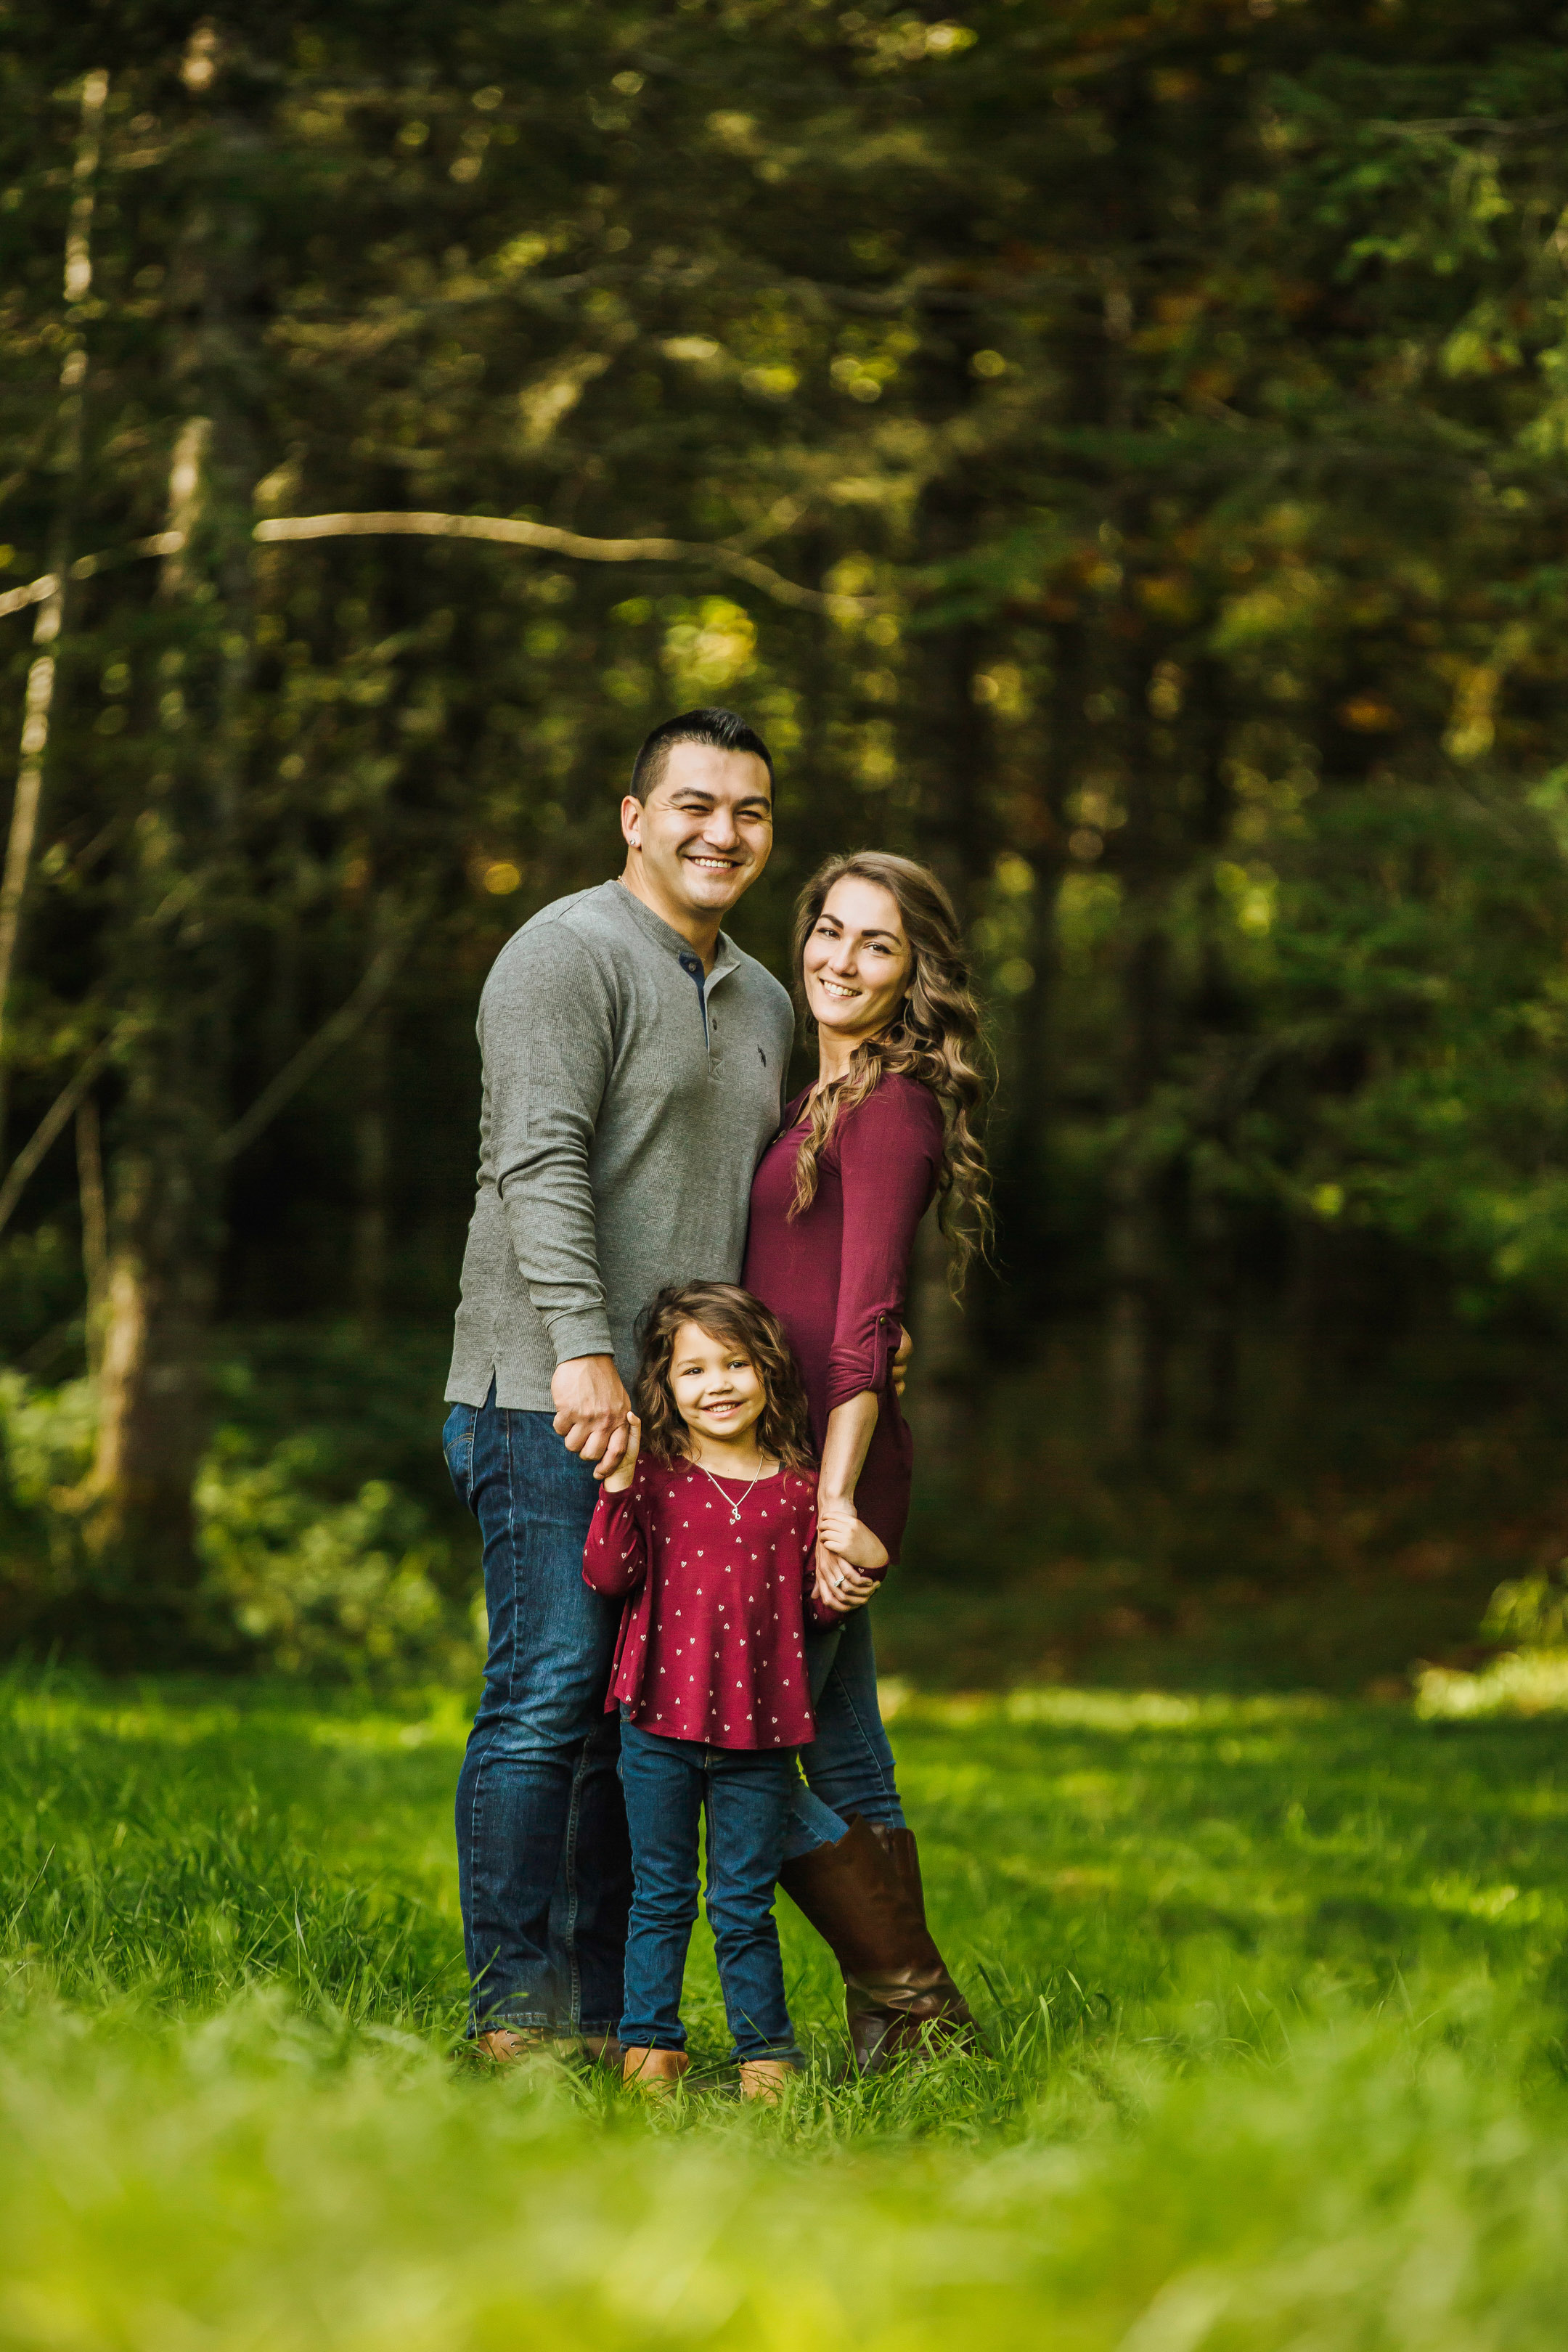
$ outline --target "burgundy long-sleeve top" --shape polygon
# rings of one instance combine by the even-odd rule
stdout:
[[[800,1219],[789,1220],[807,1098],[805,1091],[785,1109],[784,1129],[763,1156],[753,1181],[743,1285],[768,1306],[783,1323],[805,1378],[815,1443],[820,1452],[833,1408],[868,1390],[879,1396],[879,1417],[856,1493],[856,1510],[897,1561],[909,1508],[912,1467],[912,1444],[890,1382],[891,1361],[899,1344],[916,1229],[933,1195],[942,1163],[944,1122],[936,1097],[916,1080],[889,1073],[864,1102],[837,1118],[819,1159],[816,1196]]]
[[[644,1455],[624,1493],[599,1493],[584,1549],[584,1580],[601,1594],[627,1595],[605,1709],[622,1705],[644,1731],[731,1748],[775,1748],[808,1743],[816,1735],[803,1648],[805,1623],[838,1622],[812,1598],[816,1519],[815,1480],[785,1468],[753,1484],[708,1474],[689,1462],[668,1465]]]

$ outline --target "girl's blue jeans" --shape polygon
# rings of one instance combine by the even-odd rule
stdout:
[[[772,1906],[795,1787],[795,1751],[728,1749],[647,1732],[622,1716],[620,1767],[635,1865],[635,1886],[626,1950],[625,2006],[618,2032],[623,2047],[680,2050],[686,2042],[679,2008],[686,1957],[697,1909],[699,1822],[706,1822],[707,1913],[712,1927],[734,2062],[766,2057],[799,2062],[786,2004],[778,1936]]]

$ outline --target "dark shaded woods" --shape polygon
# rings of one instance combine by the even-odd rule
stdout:
[[[919,1407],[935,1480],[974,1504],[986,1402],[1054,1345],[1082,1393],[1085,1442],[1114,1481],[1256,1450],[1259,1396],[1285,1432],[1396,1342],[1429,1358],[1491,1339],[1527,1387],[1554,1363],[1568,1253],[1564,484],[1568,48],[1527,5],[1162,5],[831,9],[803,0],[684,0],[679,7],[369,0],[204,15],[153,0],[61,9],[5,9],[2,739],[17,748],[0,910],[0,1074],[5,1134],[0,1315],[12,1360],[37,1382],[91,1375],[96,1434],[64,1514],[77,1567],[155,1649],[200,1579],[190,1497],[211,1433],[214,1330],[296,1319],[353,1324],[370,1383],[404,1333],[448,1313],[472,1179],[477,990],[498,945],[534,907],[610,870],[620,778],[646,726],[694,699],[735,702],[770,735],[783,774],[779,852],[738,930],[778,967],[794,890],[826,850],[877,842],[935,864],[970,921],[1001,1066],[999,1264],[956,1315],[933,1252],[921,1286]],[[47,1583],[18,1581],[0,1628],[8,1642],[58,1630]]]

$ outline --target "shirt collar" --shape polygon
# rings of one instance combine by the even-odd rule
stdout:
[[[617,877],[603,886],[647,938],[678,959],[696,956],[689,940],[671,927]],[[739,967],[740,956],[733,944],[721,930],[718,939],[714,965],[706,976],[707,987]]]

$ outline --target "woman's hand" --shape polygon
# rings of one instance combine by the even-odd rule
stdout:
[[[819,1540],[842,1562],[861,1572],[862,1580],[887,1568],[889,1551],[871,1529],[855,1513],[852,1503],[819,1502],[818,1521]]]
[[[855,1516],[850,1507],[822,1511],[816,1556],[815,1591],[820,1603],[840,1616],[864,1605],[879,1590],[878,1579],[863,1570],[886,1564],[886,1549]]]
[[[595,1465],[594,1473],[595,1479],[601,1480],[606,1492],[616,1494],[626,1491],[632,1483],[637,1461],[640,1444],[640,1419],[628,1411],[626,1417],[626,1438],[625,1451],[612,1469],[607,1462]]]
[[[824,1607],[837,1616],[845,1616],[862,1606],[878,1590],[876,1580],[865,1579],[819,1545],[817,1552],[814,1585],[816,1599]]]

